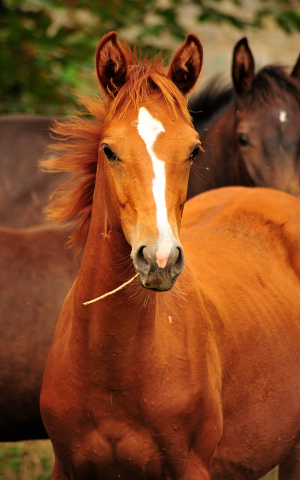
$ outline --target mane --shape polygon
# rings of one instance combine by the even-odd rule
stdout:
[[[129,65],[129,73],[128,78],[110,105],[109,111],[105,112],[102,100],[97,96],[90,97],[83,96],[79,97],[79,102],[86,108],[86,112],[77,116],[61,122],[55,121],[51,129],[52,135],[58,142],[48,149],[59,157],[41,162],[42,169],[52,172],[62,172],[71,174],[71,177],[54,191],[50,205],[46,209],[47,216],[54,222],[72,226],[72,231],[68,243],[71,247],[75,246],[77,254],[81,249],[86,241],[90,224],[98,160],[98,151],[104,122],[115,116],[118,107],[122,106],[120,115],[124,114],[127,107],[132,106],[137,109],[141,101],[150,101],[150,94],[157,93],[157,97],[162,95],[173,114],[177,114],[176,106],[187,120],[191,122],[185,98],[166,74],[161,54],[150,60],[137,58],[136,52],[132,53],[129,48],[124,47]],[[93,118],[86,118],[87,114]]]
[[[275,102],[287,94],[291,95],[297,102],[300,107],[300,90],[299,81],[288,74],[283,67],[270,65],[265,67],[258,72],[253,79],[251,91],[243,97],[244,106],[250,108],[257,102],[266,107],[270,106],[270,102]]]
[[[204,130],[209,129],[225,111],[233,101],[234,97],[233,88],[220,83],[219,77],[216,76],[211,79],[206,87],[197,95],[192,97],[189,102],[188,107],[193,119],[193,123],[195,128],[198,132],[201,135]]]

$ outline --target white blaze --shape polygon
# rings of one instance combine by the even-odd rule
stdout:
[[[158,159],[155,154],[153,148],[156,139],[159,134],[160,133],[165,131],[161,122],[153,118],[146,108],[142,107],[139,109],[138,122],[137,126],[139,134],[145,143],[148,152],[152,162],[154,177],[152,185],[152,189],[156,207],[157,225],[159,233],[158,246],[159,247],[156,254],[156,262],[160,268],[164,268],[167,263],[170,252],[173,245],[173,233],[167,217],[167,211],[165,199],[165,188],[166,184],[165,173],[165,166],[164,162]]]
[[[286,122],[287,120],[287,112],[282,110],[281,109],[279,117],[281,123],[282,122]]]

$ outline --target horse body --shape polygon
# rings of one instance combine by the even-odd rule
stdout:
[[[54,190],[61,182],[61,175],[55,174],[51,176],[38,169],[38,162],[46,158],[48,154],[45,149],[55,141],[51,137],[49,129],[55,118],[50,116],[10,115],[0,117],[0,206],[0,225],[12,228],[24,228],[47,223],[44,213],[44,208],[48,205],[50,196]]]
[[[299,58],[290,77],[281,67],[266,66],[254,76],[254,60],[245,38],[237,43],[234,51],[232,69],[235,99],[225,112],[221,108],[219,117],[213,125],[205,129],[201,123],[202,97],[195,99],[191,106],[192,111],[200,111],[195,114],[195,123],[202,131],[198,130],[205,151],[200,160],[206,170],[204,174],[195,167],[190,176],[188,198],[212,188],[233,185],[255,186],[279,189],[296,196],[300,196],[300,169],[299,148],[300,126],[299,122],[300,106],[300,62]],[[219,94],[220,100],[230,98],[230,93],[227,89]],[[207,96],[209,92],[204,92],[203,99]],[[200,173],[204,178],[199,178]]]
[[[12,441],[44,438],[48,437],[41,420],[39,408],[39,399],[44,368],[56,325],[63,302],[78,272],[72,253],[65,248],[66,232],[58,227],[38,227],[19,230],[1,229],[0,234],[1,257],[0,262],[1,277],[0,282],[1,314],[0,337],[0,441]]]
[[[49,430],[62,469],[73,478],[152,478],[207,478],[213,451],[211,478],[259,478],[270,470],[286,456],[300,435],[299,408],[299,310],[300,304],[299,265],[288,259],[285,242],[291,244],[298,238],[299,230],[287,236],[281,222],[296,225],[300,206],[289,198],[282,198],[279,193],[272,196],[263,189],[258,193],[239,191],[204,194],[201,202],[193,199],[186,206],[180,238],[187,258],[187,272],[179,277],[173,292],[152,293],[136,302],[132,301],[133,292],[118,292],[112,302],[108,300],[96,304],[87,322],[82,302],[97,293],[90,290],[90,285],[100,285],[104,292],[116,287],[124,276],[124,268],[115,269],[129,252],[125,241],[122,249],[117,234],[118,253],[101,247],[101,256],[95,245],[100,271],[89,268],[81,270],[73,292],[66,302],[52,355],[57,361],[51,372],[51,407],[59,417],[60,431]],[[274,217],[269,213],[281,200],[282,206]],[[78,312],[75,319],[71,314],[74,302]],[[102,277],[107,267],[108,274],[105,282]],[[86,292],[79,292],[83,284],[87,286]],[[290,218],[286,219],[286,210],[291,212]],[[72,375],[66,385],[67,372]],[[182,290],[187,298],[179,295]]]
[[[133,67],[112,32],[102,39],[96,54],[97,73],[104,92],[105,116],[101,113],[103,123],[86,137],[94,146],[94,161],[72,154],[54,162],[58,170],[69,163],[90,172],[77,204],[78,184],[54,204],[59,217],[75,216],[66,203],[83,206],[84,218],[80,217],[73,238],[85,229],[88,233],[80,271],[63,307],[45,369],[41,398],[42,417],[56,453],[52,479],[164,479],[201,480],[233,478],[257,479],[286,457],[300,436],[299,347],[300,268],[299,261],[299,200],[282,193],[270,190],[224,189],[207,193],[188,202],[183,218],[180,238],[181,216],[187,189],[189,165],[198,152],[200,142],[180,102],[194,84],[201,70],[202,50],[198,39],[191,34],[172,61],[168,77],[154,66]],[[140,275],[131,285],[98,302],[87,305],[86,301],[111,291],[135,273]],[[98,163],[92,201],[87,199],[86,185],[90,185],[94,174],[93,162]],[[135,86],[138,102],[129,98]],[[91,214],[87,229],[81,226]]]
[[[56,325],[63,302],[78,272],[78,267],[70,250],[66,250],[67,232],[60,229],[49,226],[44,211],[52,192],[65,176],[61,174],[50,175],[38,169],[38,162],[50,156],[46,147],[54,143],[49,130],[56,117],[48,116],[17,115],[0,116],[0,245],[1,249],[0,270],[0,318],[0,441],[12,441],[48,438],[40,416],[39,399],[44,368]]]
[[[294,207],[288,205],[291,200],[288,196],[264,189],[256,191],[239,188],[214,190],[187,203],[182,224],[181,238],[186,254],[191,256],[191,262],[204,302],[204,307],[198,318],[201,323],[207,319],[215,337],[215,347],[219,356],[220,371],[213,370],[212,377],[218,373],[222,388],[222,410],[223,426],[221,439],[215,450],[211,468],[211,478],[257,479],[273,468],[289,451],[299,436],[299,392],[297,387],[300,373],[297,360],[299,336],[299,262],[297,245],[299,234],[296,218],[286,213],[292,208],[299,208],[298,202],[293,201]],[[298,478],[283,475],[279,478]],[[274,213],[274,205],[280,208]]]

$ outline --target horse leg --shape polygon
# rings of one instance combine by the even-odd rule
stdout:
[[[278,480],[300,480],[300,440],[298,442],[290,451],[283,461],[279,463],[278,476]]]

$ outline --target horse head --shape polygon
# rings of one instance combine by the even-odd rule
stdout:
[[[254,60],[246,38],[242,38],[236,45],[233,56],[232,73],[233,82],[236,95],[236,112],[235,131],[238,153],[237,169],[240,177],[246,177],[246,184],[252,184],[258,186],[265,186],[285,191],[296,196],[300,196],[300,124],[299,120],[300,108],[300,56],[290,76],[281,68],[272,66],[266,67],[255,75],[254,70]]]
[[[96,54],[96,70],[103,93],[106,119],[103,126],[99,150],[99,163],[105,163],[106,197],[110,198],[110,218],[116,230],[122,231],[131,248],[131,257],[141,285],[147,288],[160,291],[170,289],[184,266],[184,254],[179,239],[180,223],[186,196],[190,167],[200,148],[199,136],[194,129],[188,114],[186,97],[198,79],[202,65],[202,47],[197,37],[189,35],[183,45],[175,55],[167,73],[156,63],[136,65],[126,49],[120,45],[114,32],[106,35],[99,44]]]

